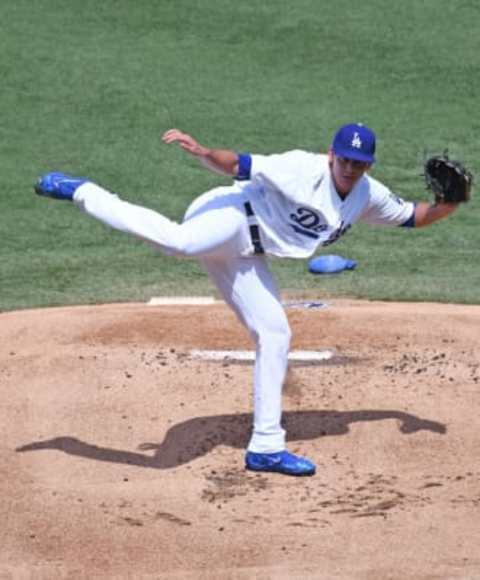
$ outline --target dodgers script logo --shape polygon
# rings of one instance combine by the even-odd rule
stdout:
[[[329,229],[329,227],[326,223],[322,223],[320,216],[315,212],[309,208],[303,207],[298,207],[295,213],[290,214],[290,219],[296,223],[290,224],[296,233],[318,240],[321,233]],[[342,220],[338,227],[332,230],[329,236],[321,245],[325,246],[329,245],[335,242],[347,232],[350,228],[352,224],[346,223]]]
[[[319,237],[319,233],[324,231],[329,228],[326,224],[322,223],[319,215],[309,208],[303,207],[298,207],[296,213],[290,214],[290,217],[296,224],[290,224],[294,230],[296,232],[311,238],[318,239]]]
[[[346,223],[342,220],[339,227],[333,231],[329,238],[321,245],[326,246],[333,244],[334,243],[341,237],[351,228],[351,224]]]

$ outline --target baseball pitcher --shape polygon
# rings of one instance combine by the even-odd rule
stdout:
[[[254,414],[253,429],[245,457],[246,468],[259,471],[272,471],[295,476],[315,474],[315,464],[309,460],[295,455],[286,450],[285,432],[281,425],[283,384],[285,379],[291,333],[276,283],[267,263],[267,256],[309,258],[319,248],[334,243],[359,221],[374,225],[422,227],[450,215],[460,202],[469,200],[472,177],[459,163],[438,157],[425,167],[427,182],[436,195],[433,203],[404,201],[367,173],[375,160],[375,132],[361,124],[348,124],[337,130],[327,155],[297,150],[271,155],[251,154],[205,147],[188,134],[172,128],[162,136],[166,144],[176,143],[189,154],[197,158],[206,168],[233,178],[232,185],[213,189],[196,198],[188,209],[182,223],[177,223],[152,210],[132,204],[87,179],[68,176],[62,173],[49,173],[39,178],[34,189],[39,195],[72,201],[78,208],[109,226],[140,238],[168,255],[195,257],[200,261],[225,300],[248,330],[256,346],[256,360],[254,368]]]

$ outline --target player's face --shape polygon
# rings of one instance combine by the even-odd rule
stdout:
[[[371,166],[371,164],[338,156],[334,152],[330,150],[329,155],[329,162],[332,175],[337,191],[340,195],[344,196],[348,195],[358,181]]]

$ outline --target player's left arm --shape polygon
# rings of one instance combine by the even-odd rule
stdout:
[[[457,208],[459,204],[451,203],[434,203],[420,202],[416,204],[414,211],[414,227],[423,227],[445,218],[454,212]]]
[[[384,186],[372,180],[372,188],[370,194],[370,202],[363,214],[362,219],[368,223],[373,224],[395,225],[408,228],[417,228],[427,226],[447,217],[457,209],[458,204],[454,203],[446,203],[438,201],[431,202],[407,202],[400,197],[394,194]]]

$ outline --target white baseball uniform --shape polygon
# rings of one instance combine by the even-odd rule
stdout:
[[[318,247],[332,244],[357,221],[389,225],[412,225],[414,205],[395,196],[383,185],[366,174],[361,177],[347,197],[342,200],[336,191],[326,156],[302,151],[291,151],[282,154],[241,156],[248,166],[247,174],[231,186],[215,188],[196,199],[188,209],[183,222],[179,224],[154,211],[128,203],[95,184],[87,183],[79,187],[74,194],[74,201],[82,210],[114,228],[134,235],[170,255],[194,257],[199,259],[226,301],[249,331],[256,345],[256,359],[254,371],[254,426],[248,449],[259,454],[285,450],[285,431],[281,428],[282,389],[286,373],[291,332],[275,282],[264,255],[307,259]]]

